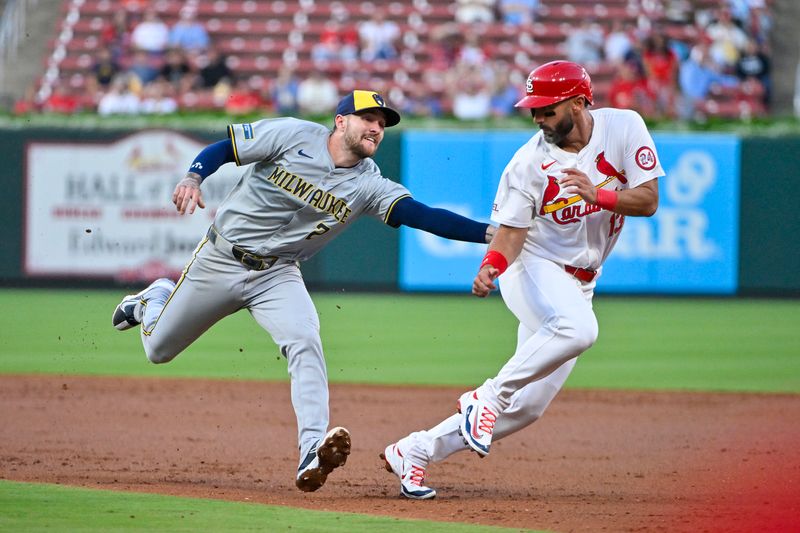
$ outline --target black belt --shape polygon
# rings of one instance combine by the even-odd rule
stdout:
[[[569,265],[564,266],[565,271],[577,279],[583,282],[588,283],[594,280],[597,275],[597,271],[593,270],[576,267]]]
[[[211,226],[206,234],[208,238],[216,248],[223,252],[231,255],[244,266],[251,270],[261,271],[271,268],[278,260],[279,256],[260,256],[249,252],[238,246],[231,243],[221,236],[215,228]]]

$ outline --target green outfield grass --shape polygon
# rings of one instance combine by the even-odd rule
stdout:
[[[501,533],[521,530],[486,526],[409,520],[350,513],[336,513],[294,509],[287,507],[213,500],[184,498],[147,494],[123,493],[73,488],[43,484],[30,484],[0,481],[0,531],[33,532],[45,531],[70,532],[146,531],[151,532],[268,532],[317,533],[321,531],[334,533],[371,532],[394,533],[410,532],[417,533]]]
[[[600,339],[580,360],[566,386],[587,388],[716,390],[800,393],[800,300],[622,298],[599,295],[594,302],[600,325]],[[313,295],[322,321],[322,333],[331,381],[386,384],[475,385],[496,372],[515,349],[516,321],[497,294],[485,300],[463,295],[427,295],[322,293]],[[110,326],[110,315],[122,293],[102,291],[5,290],[0,290],[0,372],[154,376],[286,380],[286,363],[269,337],[245,311],[224,319],[169,365],[153,365],[146,361],[136,329],[119,333]]]
[[[568,387],[624,389],[679,389],[800,393],[800,301],[783,300],[614,298],[600,295],[594,300],[601,331],[597,344],[583,356],[567,383]],[[515,348],[516,322],[497,294],[484,301],[465,295],[375,295],[328,293],[314,296],[322,322],[322,331],[331,381],[389,384],[476,385],[495,373]],[[245,311],[223,320],[171,364],[157,366],[146,362],[136,330],[120,333],[111,328],[110,314],[123,293],[103,291],[0,290],[0,373],[42,373],[286,380],[286,364],[275,346]],[[345,514],[325,513],[263,505],[86,490],[47,485],[0,482],[0,531],[330,531],[412,531],[422,533],[445,531],[493,531],[501,529]]]

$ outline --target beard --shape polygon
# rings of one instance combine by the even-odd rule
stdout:
[[[557,123],[553,129],[542,127],[540,127],[543,133],[545,139],[547,143],[558,145],[563,142],[567,135],[571,132],[574,127],[574,121],[570,115],[566,115],[559,123]]]
[[[365,148],[362,144],[363,137],[355,134],[348,128],[346,128],[344,134],[344,142],[347,149],[360,158],[364,158],[371,157],[376,151],[379,143],[370,146],[372,148]]]

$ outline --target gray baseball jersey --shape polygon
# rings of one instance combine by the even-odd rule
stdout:
[[[381,176],[380,170],[372,159],[364,158],[352,168],[336,168],[326,147],[330,131],[321,125],[292,118],[264,119],[251,124],[236,124],[228,127],[237,165],[253,164],[244,174],[220,206],[213,225],[227,240],[256,255],[303,261],[316,253],[363,213],[385,221],[396,201],[411,194],[405,187]]]
[[[216,322],[245,307],[271,336],[288,362],[293,405],[297,419],[299,447],[302,459],[326,433],[329,421],[327,374],[320,336],[318,317],[296,262],[310,258],[363,213],[386,221],[394,203],[410,194],[406,188],[381,176],[379,169],[371,159],[364,159],[351,168],[336,168],[326,146],[331,131],[320,125],[291,118],[281,118],[228,126],[237,165],[252,164],[219,207],[214,220],[214,227],[225,240],[253,254],[279,258],[264,269],[252,270],[234,257],[229,244],[222,246],[213,232],[201,241],[177,284],[165,279],[159,280],[134,298],[143,302],[141,337],[148,360],[162,364],[173,359]]]

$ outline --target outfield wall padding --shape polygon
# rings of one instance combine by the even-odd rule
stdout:
[[[752,137],[743,139],[741,166],[740,257],[739,282],[740,292],[746,294],[768,294],[780,296],[790,293],[800,294],[800,180],[800,137],[773,138],[769,137]]]
[[[775,296],[800,295],[800,250],[797,245],[800,222],[795,191],[800,167],[800,136],[742,138],[739,160],[739,228],[737,277],[737,294]],[[0,283],[6,285],[109,286],[120,283],[111,279],[27,277],[23,269],[25,229],[25,201],[26,151],[29,143],[102,143],[137,133],[133,131],[113,130],[96,131],[35,128],[31,129],[0,129],[0,156],[4,162],[0,175],[3,193],[0,197],[0,221],[5,231],[0,242]],[[335,242],[303,265],[303,274],[310,287],[334,290],[397,290],[400,285],[400,233],[370,218],[359,221]],[[404,132],[389,130],[375,159],[387,177],[400,181],[407,170],[403,168]],[[216,131],[186,131],[182,133],[203,142],[211,142],[225,137],[224,124]],[[457,188],[463,182],[463,176],[450,174],[442,177]],[[485,132],[486,138],[509,136],[511,132]],[[422,200],[426,191],[424,187],[418,191]]]

